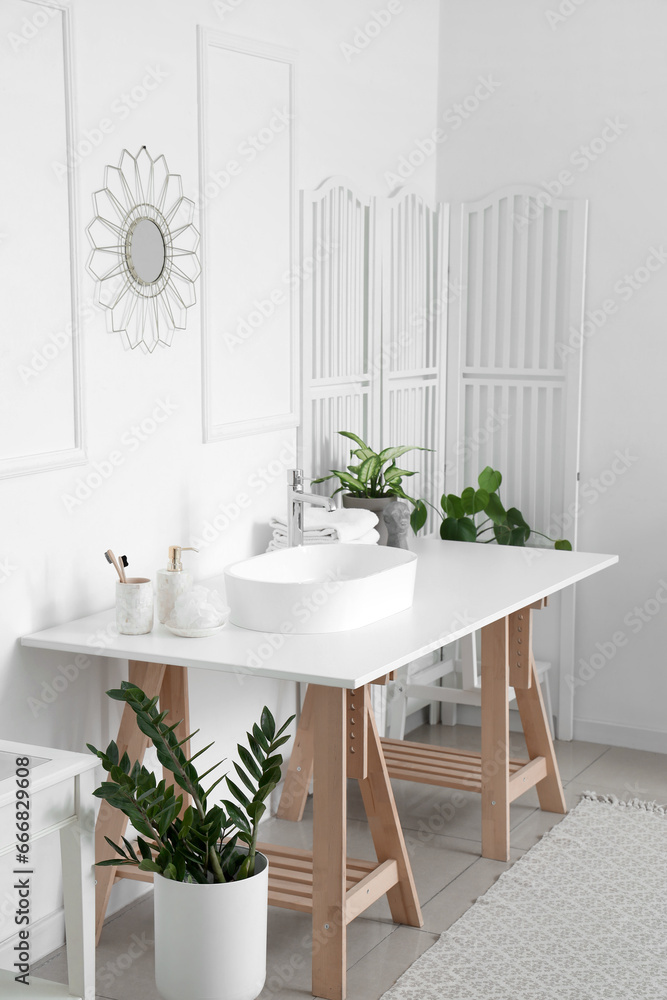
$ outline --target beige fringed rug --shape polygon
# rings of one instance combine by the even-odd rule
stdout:
[[[625,802],[587,792],[572,812],[502,876],[384,995],[383,1000],[667,1000],[667,817],[665,807],[636,800]]]

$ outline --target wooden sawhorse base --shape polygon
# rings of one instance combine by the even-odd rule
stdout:
[[[389,777],[476,792],[482,795],[482,857],[504,861],[509,861],[510,842],[509,813],[510,803],[536,785],[541,809],[566,814],[565,802],[548,721],[536,672],[532,648],[532,610],[545,605],[540,601],[482,628],[482,717],[481,754],[390,739],[379,740]],[[278,811],[279,818],[301,820],[313,772],[313,740],[317,729],[313,714],[311,692],[308,688]],[[509,690],[514,689],[530,760],[509,759]]]
[[[369,686],[352,691],[334,687],[314,686],[309,687],[309,775],[314,769],[315,781],[312,852],[264,844],[259,847],[269,858],[269,904],[312,913],[313,943],[312,993],[327,1000],[344,1000],[346,993],[346,945],[347,925],[386,893],[394,921],[418,927],[423,923],[411,869],[379,737],[371,708]],[[181,738],[188,733],[187,671],[182,667],[130,662],[130,678],[151,697],[159,695],[162,709],[168,708],[172,721],[183,720]],[[347,777],[358,778],[378,862],[348,859],[346,847],[347,803]],[[153,875],[128,866],[98,869],[96,905],[97,935],[99,939],[112,885],[119,877],[153,881]],[[109,808],[99,813],[96,829],[96,860],[113,856],[104,835],[117,842],[125,832],[128,820],[119,811]],[[126,749],[131,759],[142,760],[148,741],[139,731],[131,708],[125,706],[117,741],[121,755]]]

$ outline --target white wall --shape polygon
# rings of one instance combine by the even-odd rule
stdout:
[[[495,93],[455,129],[438,151],[437,195],[442,200],[473,200],[500,186],[517,182],[545,184],[557,195],[559,174],[565,170],[563,196],[590,199],[587,304],[600,325],[586,326],[581,447],[580,549],[620,553],[620,566],[579,585],[577,600],[575,738],[667,751],[665,646],[667,638],[667,549],[664,532],[666,474],[664,469],[667,270],[667,208],[664,169],[667,141],[663,124],[667,69],[664,57],[667,9],[659,0],[562,0],[447,0],[441,7],[439,117],[473,92],[477,77],[492,75]],[[650,262],[653,273],[644,266],[654,247],[662,252]]]
[[[283,504],[284,469],[294,464],[294,433],[276,433],[207,445],[202,444],[199,306],[189,310],[187,331],[176,333],[172,347],[149,356],[123,352],[119,336],[106,333],[104,316],[98,312],[83,327],[84,428],[90,464],[121,448],[125,462],[83,502],[68,512],[62,498],[93,470],[92,465],[0,481],[3,525],[0,558],[9,571],[0,573],[0,731],[3,737],[83,751],[86,741],[107,745],[120,715],[103,693],[123,677],[122,665],[94,657],[53,695],[53,684],[73,658],[23,649],[16,640],[23,634],[107,607],[112,603],[114,574],[102,556],[108,546],[128,554],[133,572],[151,575],[165,562],[168,544],[186,544],[222,511],[230,512],[240,491],[253,501],[189,563],[202,578],[220,571],[227,563],[258,550],[265,538],[262,523]],[[437,115],[437,0],[391,1],[394,14],[370,42],[357,32],[388,3],[354,0],[325,4],[304,0],[233,0],[215,3],[202,0],[114,0],[72,0],[76,118],[79,134],[96,128],[103,117],[112,120],[113,128],[78,167],[80,259],[78,282],[82,300],[91,298],[94,286],[82,267],[88,249],[83,229],[92,217],[91,193],[102,186],[104,165],[117,162],[123,146],[135,153],[145,143],[154,156],[164,151],[171,170],[182,175],[185,195],[197,198],[196,24],[299,49],[298,104],[298,186],[313,187],[331,173],[346,174],[371,191],[386,192],[385,174],[417,136],[432,128]],[[273,682],[193,673],[190,679],[192,718],[221,755],[229,754],[266,701],[279,717],[293,711],[294,688]],[[150,68],[165,76],[128,115],[118,111],[124,94],[139,86]],[[170,401],[174,412],[138,445],[132,427],[149,417],[160,401]],[[8,193],[24,205],[26,225],[39,227],[39,192],[18,189]],[[434,160],[418,180],[417,188],[432,198],[435,173]],[[0,37],[1,59],[14,57],[9,40]],[[269,482],[262,491],[249,485],[262,471]],[[235,95],[220,94],[220,101],[243,99],[243,80]],[[21,338],[21,328],[4,329],[0,337]],[[50,416],[46,405],[33,418],[47,424]],[[10,928],[0,922],[0,942]],[[26,16],[34,17],[35,7],[26,3]],[[44,901],[43,914],[57,903]],[[3,157],[20,151],[4,148]],[[39,31],[52,31],[53,20]]]

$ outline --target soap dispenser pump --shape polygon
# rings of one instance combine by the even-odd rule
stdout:
[[[182,551],[192,551],[199,552],[197,548],[177,546],[169,546],[167,568],[157,570],[157,600],[159,621],[164,624],[171,615],[177,598],[192,587],[192,578],[190,573],[183,569],[181,555]]]

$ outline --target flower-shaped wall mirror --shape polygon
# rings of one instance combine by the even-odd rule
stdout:
[[[128,346],[152,352],[158,343],[169,347],[175,330],[186,328],[186,310],[195,303],[195,282],[201,270],[197,253],[199,234],[192,223],[195,207],[192,201],[183,197],[180,175],[170,174],[163,154],[153,161],[144,145],[135,158],[124,149],[117,167],[105,167],[105,187],[92,195],[96,214],[86,231],[93,248],[87,264],[88,270],[98,283],[98,302],[110,311],[112,330],[123,334]]]

